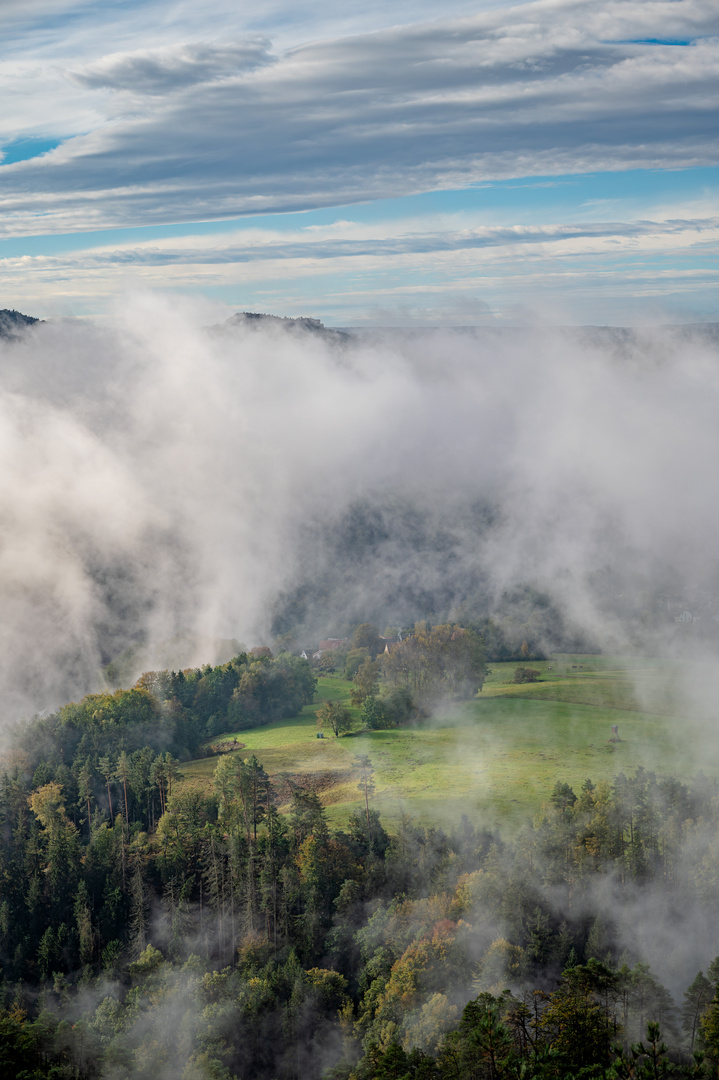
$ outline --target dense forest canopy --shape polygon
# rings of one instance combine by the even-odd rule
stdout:
[[[411,1077],[450,1080],[517,1078],[710,1076],[719,1064],[719,935],[714,914],[719,875],[719,785],[700,775],[690,784],[644,771],[574,788],[560,781],[513,840],[469,817],[446,829],[405,818],[388,831],[373,804],[375,769],[370,755],[356,755],[352,773],[361,798],[346,827],[332,831],[316,791],[269,775],[255,755],[236,750],[219,755],[208,787],[177,790],[184,762],[222,732],[240,732],[293,714],[312,700],[317,676],[308,660],[260,648],[215,667],[145,673],[133,689],[89,695],[19,729],[0,784],[0,874],[0,1051],[7,1075],[103,1078],[138,1077],[370,1080]],[[379,727],[410,722],[438,700],[478,693],[486,670],[483,640],[466,626],[419,624],[382,654],[377,629],[364,623],[334,658],[351,664],[353,652],[365,650],[354,676],[358,700],[349,723]]]

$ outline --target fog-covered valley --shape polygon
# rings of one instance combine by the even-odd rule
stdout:
[[[366,618],[382,626],[410,626],[416,618],[476,620],[493,616],[538,645],[687,652],[712,647],[719,633],[719,580],[714,540],[719,510],[712,491],[716,458],[717,338],[713,328],[438,330],[335,333],[282,320],[236,320],[213,326],[215,311],[147,296],[127,300],[110,325],[46,321],[0,341],[3,476],[0,633],[3,641],[3,712],[6,717],[50,707],[102,684],[101,669],[129,648],[141,646],[147,659],[179,635],[184,642],[178,665],[216,659],[200,653],[222,640],[269,644],[289,633],[301,649]]]
[[[128,299],[108,322],[0,320],[0,713],[2,729],[0,901],[1,1045],[15,1075],[208,1080],[564,1078],[582,1073],[605,1080],[672,1063],[682,1077],[710,1076],[719,1059],[715,897],[719,881],[717,760],[714,690],[719,630],[716,481],[719,344],[715,327],[332,330],[316,321],[238,316],[224,321],[210,304],[144,295]],[[557,769],[522,821],[501,811],[533,772],[512,759],[513,741]],[[465,814],[419,812],[466,793]],[[466,776],[488,789],[478,813]],[[402,799],[408,773],[420,787],[416,804]]]

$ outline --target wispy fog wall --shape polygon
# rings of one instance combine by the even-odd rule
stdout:
[[[292,629],[308,645],[345,620],[370,618],[397,626],[421,616],[486,615],[516,586],[530,584],[551,594],[568,620],[602,644],[662,646],[674,641],[676,613],[686,607],[710,644],[719,606],[717,464],[719,460],[719,344],[710,330],[574,331],[414,331],[343,337],[267,323],[208,330],[206,313],[192,305],[142,297],[127,302],[113,328],[67,323],[39,324],[18,340],[0,342],[0,649],[0,706],[5,717],[53,706],[100,684],[100,667],[136,641],[152,647],[179,634],[260,642]]]

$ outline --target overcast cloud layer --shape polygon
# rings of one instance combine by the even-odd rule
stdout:
[[[187,222],[186,236],[196,235],[192,222],[343,207],[336,225],[353,218],[347,207],[426,192],[468,190],[513,178],[556,177],[613,171],[697,169],[718,167],[719,12],[712,0],[546,0],[517,6],[452,4],[441,20],[423,3],[392,6],[393,26],[379,4],[338,19],[319,3],[303,13],[283,3],[263,7],[262,16],[242,15],[221,0],[191,11],[174,3],[122,4],[98,12],[93,5],[38,0],[37,5],[6,5],[7,56],[0,82],[6,103],[4,141],[11,149],[31,137],[57,147],[0,167],[0,236],[14,237],[119,229],[113,249],[57,263],[50,237],[43,251],[47,265],[28,264],[28,303],[62,297],[69,306],[122,290],[128,265],[157,268],[147,284],[158,285],[169,264],[184,271],[166,276],[169,288],[197,287],[238,307],[248,292],[244,264],[263,261],[261,299],[288,314],[297,299],[285,278],[308,278],[311,302],[322,304],[318,273],[342,277],[348,260],[371,281],[366,300],[349,304],[350,281],[329,311],[359,322],[381,304],[383,269],[393,276],[392,287],[408,287],[415,302],[421,286],[397,257],[452,252],[452,258],[430,274],[436,292],[459,304],[467,287],[455,275],[468,249],[492,247],[545,243],[607,240],[602,254],[611,258],[616,242],[642,247],[651,266],[649,292],[681,302],[681,273],[703,269],[707,243],[715,245],[715,194],[699,184],[691,202],[663,208],[670,216],[657,219],[650,205],[601,221],[583,205],[573,217],[546,215],[530,238],[509,209],[501,222],[484,220],[481,196],[469,231],[427,219],[408,231],[389,213],[390,236],[285,239],[278,245],[271,229],[261,227],[251,247],[240,237],[196,251],[127,247],[121,229]],[[717,282],[712,278],[697,307],[710,313]],[[607,259],[597,256],[588,271],[596,285]],[[206,267],[220,263],[239,265],[232,273],[208,274]],[[19,266],[2,261],[0,284]],[[675,239],[678,228],[688,240],[678,256]],[[484,261],[475,257],[468,271],[477,274]],[[514,303],[526,302],[507,283]],[[293,261],[287,276],[277,262]],[[91,237],[81,251],[99,246]]]

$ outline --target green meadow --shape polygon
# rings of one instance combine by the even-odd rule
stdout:
[[[559,779],[578,789],[585,779],[607,780],[620,771],[633,772],[638,766],[686,779],[702,766],[708,773],[717,771],[719,761],[707,757],[705,728],[689,715],[682,715],[677,688],[681,673],[676,665],[652,659],[562,655],[546,661],[525,663],[541,672],[536,683],[514,684],[516,662],[493,664],[482,692],[474,700],[445,708],[430,720],[411,726],[385,731],[360,731],[338,738],[325,730],[323,739],[317,739],[316,708],[328,698],[349,704],[350,683],[338,677],[321,677],[313,705],[305,707],[296,718],[222,737],[226,745],[236,739],[244,745],[233,752],[245,757],[254,754],[285,793],[291,784],[313,788],[321,797],[332,825],[342,826],[361,801],[352,761],[356,754],[367,754],[374,765],[376,788],[373,804],[390,828],[403,813],[447,825],[466,812],[477,825],[511,832],[534,814]],[[181,788],[209,788],[218,759],[217,755],[183,764]],[[612,725],[618,725],[620,742],[612,742]]]

